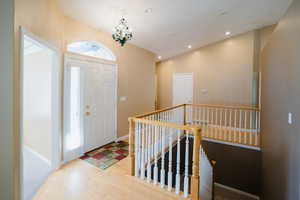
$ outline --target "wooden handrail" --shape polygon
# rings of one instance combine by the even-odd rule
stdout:
[[[153,120],[149,120],[140,118],[129,118],[129,121],[139,122],[141,123],[155,125],[170,128],[182,130],[189,131],[193,134],[195,129],[200,129],[201,131],[201,127],[200,126],[192,125],[182,125],[174,123],[166,122],[157,121]]]
[[[152,115],[167,111],[175,109],[181,107],[185,106],[187,104],[181,104],[179,105],[170,107],[166,107],[168,108],[158,110],[144,114],[138,115],[133,117],[136,118],[142,118]]]
[[[261,109],[257,107],[245,106],[229,106],[221,105],[203,104],[180,104],[180,105],[169,107],[162,109],[151,112],[144,114],[134,116],[134,118],[142,118],[153,115],[164,112],[171,110],[173,110],[180,107],[190,106],[203,107],[217,108],[230,109],[247,110],[261,111],[259,110]]]
[[[247,106],[231,106],[219,105],[203,104],[185,104],[188,106],[206,107],[218,108],[231,109],[247,110],[251,110],[260,111],[260,108]]]

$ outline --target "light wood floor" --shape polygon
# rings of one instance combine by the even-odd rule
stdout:
[[[129,158],[127,157],[106,170],[102,170],[95,167],[82,160],[76,160],[69,163],[53,173],[37,193],[33,200],[157,200],[184,199],[183,197],[179,197],[162,189],[158,186],[150,185],[134,177],[129,176]]]

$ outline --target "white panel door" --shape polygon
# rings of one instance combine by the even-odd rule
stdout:
[[[116,139],[116,117],[117,109],[116,111],[117,92],[116,87],[117,89],[117,72],[115,66],[108,65],[104,65],[102,71],[103,78],[102,82],[103,92],[103,115],[104,113],[103,126],[104,130],[103,135],[105,144],[109,143]]]
[[[84,151],[87,152],[106,144],[112,142],[116,137],[116,77],[116,69],[115,65],[99,63],[92,63],[84,69],[84,90],[83,94],[84,96],[83,100],[84,104],[83,106],[84,110],[84,136],[85,140],[84,145]]]
[[[115,64],[88,58],[80,56],[66,55],[65,62],[65,89],[64,93],[65,97],[64,102],[64,121],[64,160],[67,161],[80,157],[83,153],[87,152],[111,142],[115,140],[117,136],[116,132],[117,106],[117,67]]]
[[[193,74],[191,73],[177,73],[173,75],[173,106],[181,104],[193,103]]]

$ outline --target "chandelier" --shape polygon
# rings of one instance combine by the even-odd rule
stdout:
[[[125,46],[124,45],[127,41],[132,39],[133,35],[132,32],[128,26],[126,21],[125,18],[122,18],[119,23],[118,26],[115,27],[115,32],[116,33],[112,34],[112,38],[117,42],[121,44],[121,46]]]

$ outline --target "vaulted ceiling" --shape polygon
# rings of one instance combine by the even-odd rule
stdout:
[[[131,43],[151,51],[159,55],[164,59],[189,51],[188,44],[194,49],[226,38],[225,32],[229,31],[231,36],[235,35],[258,28],[276,23],[284,14],[292,0],[191,0],[59,0],[61,6],[65,14],[97,28],[101,29],[112,34],[114,28],[118,23],[123,14],[127,20],[129,25],[133,29],[134,37]]]

